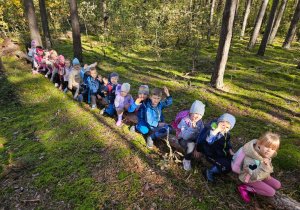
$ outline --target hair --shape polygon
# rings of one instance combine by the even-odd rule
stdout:
[[[270,148],[274,150],[277,150],[279,148],[280,144],[280,136],[277,134],[271,132],[267,132],[261,136],[258,140],[257,143],[260,145],[264,145],[266,147]]]
[[[70,62],[71,66],[72,64],[72,63],[71,59],[65,59],[65,62],[68,62],[66,61]]]
[[[154,95],[158,95],[156,96],[162,97],[162,91],[161,90],[157,88],[153,88],[151,92],[151,96]]]
[[[56,60],[58,59],[58,55],[56,51],[55,50],[51,50],[50,53],[50,57],[55,56]]]
[[[89,70],[90,71],[96,71],[98,70],[94,67],[90,67]]]

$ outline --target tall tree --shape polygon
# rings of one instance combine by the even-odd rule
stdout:
[[[76,0],[69,0],[71,17],[72,32],[73,40],[73,53],[75,58],[79,59],[80,62],[82,62],[82,49],[80,32],[80,28],[78,15],[77,6]]]
[[[107,27],[107,20],[108,18],[107,13],[107,9],[106,0],[104,0],[102,4],[103,14],[103,26],[105,30]]]
[[[247,21],[250,13],[251,3],[252,5],[252,0],[247,0],[246,5],[244,17],[243,21],[242,28],[240,36],[241,41],[244,37],[245,29],[246,29]]]
[[[256,20],[254,28],[252,32],[252,34],[250,40],[248,44],[248,48],[250,49],[255,47],[256,42],[257,38],[258,37],[262,22],[266,9],[269,0],[262,0],[262,3]]]
[[[273,0],[273,2],[269,17],[267,25],[265,29],[264,35],[260,45],[259,49],[257,53],[257,55],[264,56],[265,50],[272,28],[276,14],[276,12],[279,2],[279,0]]]
[[[45,0],[39,0],[40,13],[41,17],[43,30],[45,42],[46,48],[51,48],[51,38],[49,28],[48,20],[46,10],[45,4]]]
[[[281,21],[283,14],[284,11],[286,7],[288,0],[282,0],[279,9],[276,19],[273,25],[272,31],[269,38],[268,43],[273,43],[275,37]]]
[[[38,26],[35,12],[35,8],[33,2],[33,0],[24,0],[24,4],[27,15],[29,26],[31,39],[36,41],[38,44],[38,45],[42,46],[42,43],[40,34]]]
[[[218,50],[215,62],[214,69],[210,82],[213,87],[218,88],[218,89],[223,88],[224,84],[223,85],[223,80],[225,69],[228,57],[229,50],[231,42],[233,25],[234,21],[235,13],[238,1],[239,0],[226,0],[225,7],[223,14],[222,25],[220,37]]]
[[[292,20],[291,23],[288,33],[282,47],[285,49],[289,49],[292,41],[295,35],[296,30],[298,22],[299,22],[300,14],[300,0],[299,0],[297,6]]]
[[[210,16],[209,27],[207,36],[207,40],[210,41],[212,27],[213,25],[213,18],[214,12],[215,0],[211,0],[211,5]]]

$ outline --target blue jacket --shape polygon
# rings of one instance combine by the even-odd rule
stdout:
[[[149,128],[158,127],[159,122],[164,122],[164,117],[161,110],[171,105],[172,103],[172,96],[170,96],[165,99],[167,100],[163,102],[161,100],[157,106],[158,107],[153,107],[152,104],[151,100],[149,98],[144,101],[138,110],[137,115],[139,125],[140,123],[141,122],[147,123],[147,124]]]
[[[215,136],[211,133],[216,125],[217,121],[216,120],[212,120],[214,121],[211,121],[205,125],[206,131],[204,135],[205,142],[204,147],[205,152],[207,156],[221,157],[225,157],[230,156],[230,154],[229,150],[233,148],[232,147],[230,141],[230,133],[229,131],[223,135],[223,134],[219,132]],[[199,152],[198,148],[197,149]]]
[[[101,82],[97,79],[98,78],[94,79],[90,76],[87,76],[86,82],[87,84],[87,88],[89,88],[91,93],[95,94],[100,93],[101,89],[101,87],[103,84],[103,82]]]

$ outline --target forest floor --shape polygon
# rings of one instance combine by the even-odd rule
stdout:
[[[259,196],[252,196],[252,202],[246,204],[240,196],[236,186],[225,176],[218,176],[215,186],[206,182],[200,172],[206,168],[197,160],[192,161],[193,170],[188,172],[183,170],[182,165],[166,160],[165,155],[168,151],[163,141],[156,142],[153,150],[147,149],[144,137],[138,133],[129,133],[129,125],[124,124],[120,127],[115,127],[115,117],[101,116],[98,109],[92,110],[89,105],[75,101],[70,93],[65,94],[54,87],[55,85],[41,75],[33,75],[30,70],[32,66],[12,57],[2,57],[6,69],[0,73],[0,205],[1,209],[22,209],[35,208],[60,209],[75,208],[90,209],[94,208],[139,209],[273,209],[270,205],[264,203]],[[179,111],[189,109],[193,101],[197,99],[206,103],[206,110],[203,118],[205,122],[217,118],[226,111],[236,116],[237,122],[231,133],[234,151],[250,140],[258,137],[267,130],[281,134],[282,143],[277,156],[273,160],[275,171],[273,176],[283,182],[280,191],[300,202],[299,172],[300,168],[300,73],[296,68],[300,44],[295,44],[291,50],[284,50],[276,43],[268,47],[263,58],[255,55],[258,46],[252,51],[246,50],[246,41],[233,41],[230,51],[224,79],[226,86],[223,91],[210,88],[209,82],[218,45],[218,41],[213,41],[209,44],[203,42],[198,49],[164,49],[148,47],[124,48],[115,48],[101,42],[96,38],[90,36],[88,42],[84,36],[83,41],[84,53],[84,63],[98,62],[103,71],[98,74],[105,76],[114,71],[120,73],[120,82],[130,82],[132,93],[135,98],[140,84],[147,84],[150,88],[167,86],[173,98],[173,105],[164,110],[165,119],[168,123],[172,122]],[[58,53],[72,59],[72,44],[70,40],[57,40],[54,46]]]

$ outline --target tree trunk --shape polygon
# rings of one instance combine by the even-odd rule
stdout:
[[[102,4],[103,14],[103,26],[105,30],[107,27],[107,18],[108,20],[107,13],[107,8],[106,1],[104,0]]]
[[[252,0],[247,0],[245,12],[243,21],[242,28],[240,36],[240,40],[241,40],[244,38],[245,28],[246,30],[247,21],[250,13],[251,3],[252,5]]]
[[[274,23],[272,31],[268,41],[268,43],[273,43],[275,37],[281,21],[282,15],[283,17],[283,13],[286,7],[288,0],[282,0],[278,13],[277,17]]]
[[[223,78],[226,65],[231,41],[232,35],[233,24],[238,0],[226,0],[225,7],[223,14],[222,25],[220,37],[218,50],[215,62],[214,69],[210,82],[212,86],[219,89],[223,87],[224,86],[223,82]]]
[[[267,25],[265,29],[264,35],[260,45],[259,49],[257,53],[257,55],[264,56],[266,46],[271,32],[275,17],[277,8],[279,3],[279,0],[273,0],[273,2],[271,10],[268,21]]]
[[[215,0],[211,0],[211,4],[210,17],[209,27],[207,37],[207,41],[210,41],[211,33],[213,22],[214,8],[215,4]]]
[[[35,12],[34,3],[33,5],[33,0],[24,0],[24,4],[27,15],[29,26],[31,39],[36,41],[38,45],[42,46],[42,43],[40,33],[38,27],[37,20]]]
[[[79,20],[78,16],[77,5],[76,0],[69,0],[71,17],[72,30],[73,42],[73,50],[74,58],[77,58],[81,63],[82,61],[82,49],[80,31]]]
[[[294,37],[296,30],[297,25],[299,21],[300,15],[300,0],[299,0],[297,6],[292,20],[291,23],[288,33],[282,47],[285,49],[289,49],[292,41]]]
[[[250,40],[248,44],[248,48],[250,49],[255,47],[256,42],[262,22],[266,9],[269,0],[263,0],[257,17],[254,28],[252,32],[252,34]]]
[[[51,44],[51,38],[49,30],[49,26],[47,16],[45,4],[45,0],[39,0],[40,13],[41,17],[43,30],[45,42],[46,48],[50,49],[52,45]]]

